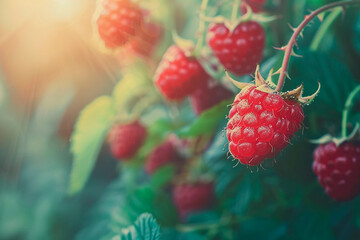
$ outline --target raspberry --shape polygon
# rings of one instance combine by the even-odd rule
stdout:
[[[163,95],[169,100],[177,101],[183,99],[192,93],[197,89],[201,88],[207,80],[208,76],[196,58],[186,56],[183,50],[182,50],[177,46],[173,45],[168,49],[159,65],[155,75],[155,83]]]
[[[213,201],[215,196],[214,191],[214,186],[212,182],[199,182],[194,184],[186,183],[175,186],[173,190],[173,201],[176,208],[181,218],[183,218],[190,213],[191,213],[203,210],[207,208],[211,205]]]
[[[175,162],[178,159],[176,151],[173,145],[170,141],[167,141],[162,144],[156,147],[150,154],[147,158],[145,167],[146,171],[150,174],[152,174],[159,168],[169,163]]]
[[[266,2],[266,0],[244,0],[244,2],[242,3],[246,3],[251,9],[254,13],[257,13],[262,11],[264,6]],[[241,12],[245,14],[247,12],[245,4],[243,4],[241,6]]]
[[[139,33],[138,36],[133,39],[130,44],[130,49],[142,56],[146,57],[150,57],[152,54],[154,49],[159,42],[163,34],[163,30],[162,26],[159,25],[154,23],[146,23],[143,28],[141,28]]]
[[[218,85],[212,86],[207,86],[203,88],[201,88],[194,92],[190,97],[191,104],[196,114],[199,115],[204,111],[214,106],[224,100],[229,98],[233,96],[233,94],[231,91],[219,84]]]
[[[225,69],[232,73],[240,76],[241,75],[253,73],[258,63],[262,60],[264,47],[265,47],[265,33],[262,27],[259,23],[252,21],[243,22],[236,26],[232,32],[222,23],[211,24],[209,28],[207,38],[209,45],[216,56]]]
[[[125,125],[121,125],[121,124],[113,126],[109,133],[108,140],[110,144],[111,151],[114,157],[118,159],[129,159],[135,155],[138,150],[142,145],[147,135],[147,129],[137,121],[133,122]]]
[[[129,0],[104,0],[101,7],[100,14],[97,20],[97,24],[98,32],[100,37],[104,42],[106,46],[110,48],[114,48],[122,46],[127,43],[130,39],[136,35],[142,25],[143,21],[143,15],[142,11],[138,5],[134,3]]]
[[[243,164],[255,166],[261,163],[264,159],[273,157],[281,150],[287,146],[294,133],[298,131],[304,118],[302,107],[297,101],[284,99],[277,93],[270,93],[262,92],[253,86],[244,89],[237,95],[229,114],[230,119],[227,125],[227,137],[229,141],[229,147],[231,154]]]
[[[355,142],[355,143],[347,141],[338,146],[337,147],[333,141],[325,144],[319,145],[315,150],[313,155],[314,159],[313,166],[313,170],[317,176],[320,183],[328,195],[332,198],[338,201],[343,201],[350,200],[358,194],[360,189],[360,142]]]

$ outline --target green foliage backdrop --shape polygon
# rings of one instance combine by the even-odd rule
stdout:
[[[308,142],[327,133],[337,134],[340,130],[342,110],[347,96],[354,87],[360,83],[360,9],[352,7],[329,28],[316,49],[311,49],[312,40],[322,23],[317,19],[304,31],[304,37],[299,39],[299,48],[294,50],[303,58],[292,58],[289,71],[291,79],[286,82],[285,89],[292,89],[304,82],[306,96],[317,90],[317,82],[321,83],[322,88],[314,103],[304,108],[306,116],[303,130],[299,131],[285,151],[276,156],[276,163],[270,160],[265,162],[264,169],[248,168],[228,159],[226,138],[224,132],[230,101],[224,101],[198,116],[193,113],[187,101],[174,107],[165,103],[147,79],[149,74],[141,61],[121,73],[112,93],[95,99],[80,113],[71,141],[63,141],[56,134],[59,123],[74,94],[68,90],[60,104],[56,95],[51,106],[45,105],[53,95],[50,89],[37,106],[35,115],[29,122],[28,131],[23,131],[22,122],[18,120],[17,113],[6,100],[0,104],[0,165],[1,169],[0,180],[0,239],[44,239],[115,240],[200,239],[284,239],[305,240],[360,239],[360,197],[348,202],[338,203],[326,196],[311,168],[314,145]],[[142,166],[146,155],[170,133],[186,138],[204,136],[212,140],[206,151],[199,158],[215,179],[216,202],[211,209],[191,215],[186,222],[180,222],[170,195],[169,184],[176,172],[173,166],[165,166],[151,176],[146,175]],[[149,135],[145,144],[130,163],[119,164],[110,156],[108,147],[104,144],[107,132],[120,111],[125,117],[131,109],[138,109],[132,97],[145,94],[145,100],[153,103],[150,110],[141,118],[148,127]],[[287,24],[297,25],[309,11],[330,2],[325,0],[301,0],[283,1],[269,0],[265,8],[270,15],[278,15],[278,19],[266,25],[267,44],[261,68],[264,75],[280,66],[283,55],[273,48],[284,45],[292,33]],[[171,41],[170,32],[175,28],[183,37],[192,38],[197,31],[199,0],[168,1],[164,0],[150,0],[144,5],[152,3],[159,7],[156,18],[165,25],[165,39],[155,55],[159,59]],[[231,10],[231,1],[211,0],[209,4],[215,14],[228,15]],[[8,170],[8,146],[20,136],[21,140],[12,163],[15,167]],[[360,121],[359,104],[356,104],[351,119],[352,123]],[[245,75],[239,80],[247,82],[253,79]],[[0,82],[0,89],[6,99],[5,88]],[[18,155],[22,155],[23,163],[17,162]]]

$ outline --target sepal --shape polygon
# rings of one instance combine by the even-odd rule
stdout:
[[[330,134],[327,134],[317,139],[310,140],[311,143],[318,144],[325,144],[331,142],[333,142],[337,145],[335,146],[340,146],[342,143],[347,142],[355,141],[360,140],[360,126],[358,122],[349,136],[336,138],[331,136]]]
[[[297,88],[293,90],[282,93],[281,94],[284,99],[294,100],[299,102],[305,105],[310,104],[314,99],[316,97],[320,90],[321,86],[320,82],[318,83],[319,85],[317,91],[313,94],[309,96],[304,97],[302,96],[303,92],[303,84],[302,84]]]
[[[194,42],[188,39],[185,39],[179,36],[176,31],[173,31],[172,34],[173,40],[176,45],[185,53],[185,55],[189,57],[192,56],[193,52],[195,48],[195,46]]]

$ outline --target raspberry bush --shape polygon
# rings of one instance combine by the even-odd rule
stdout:
[[[92,37],[86,37],[87,45],[101,59],[90,66],[104,69],[113,81],[105,94],[97,97],[87,104],[78,115],[70,138],[59,138],[58,124],[70,123],[65,110],[80,104],[65,97],[71,91],[64,91],[62,98],[52,90],[40,101],[25,129],[15,111],[11,111],[0,102],[0,122],[10,122],[12,127],[1,127],[1,143],[12,142],[22,150],[14,158],[14,167],[6,160],[13,155],[1,153],[0,169],[10,169],[14,175],[2,174],[0,181],[5,187],[0,190],[0,239],[145,239],[296,239],[360,239],[360,85],[360,71],[358,67],[360,56],[360,1],[334,1],[216,0],[99,0],[91,8],[92,19],[88,19]],[[73,95],[88,93],[86,88]]]

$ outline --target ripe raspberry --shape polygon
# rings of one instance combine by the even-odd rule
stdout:
[[[245,14],[247,12],[246,7],[244,3],[246,3],[251,9],[254,13],[257,13],[263,11],[263,8],[266,2],[266,0],[244,0],[244,1],[241,6],[241,12]]]
[[[281,150],[287,146],[294,133],[298,131],[304,118],[302,107],[297,101],[283,99],[278,93],[270,93],[262,92],[253,86],[244,89],[237,95],[229,114],[230,119],[227,125],[227,137],[229,141],[229,147],[231,154],[243,164],[256,166],[261,163],[264,159],[273,157]]]
[[[178,158],[176,151],[173,145],[170,141],[167,141],[162,144],[156,147],[150,154],[147,158],[145,168],[147,172],[147,173],[152,174],[159,168],[169,163],[174,163]]]
[[[243,22],[236,26],[232,32],[223,24],[212,24],[209,28],[207,38],[209,45],[218,59],[225,69],[232,73],[240,76],[241,75],[253,73],[258,63],[262,60],[264,47],[265,47],[265,33],[262,27],[259,23],[252,21]]]
[[[338,201],[344,201],[349,200],[357,195],[360,189],[360,142],[343,142],[340,146],[336,146],[334,142],[330,142],[318,146],[315,150],[313,156],[314,157],[313,170],[317,176],[320,183],[330,197]]]
[[[104,0],[101,7],[100,14],[97,20],[97,27],[100,38],[104,41],[105,45],[110,48],[114,48],[122,46],[126,43],[133,37],[136,35],[142,25],[143,21],[143,14],[139,6],[130,0]]]
[[[199,62],[193,57],[189,57],[185,55],[184,51],[177,46],[173,45],[168,49],[159,65],[155,75],[155,83],[163,95],[169,100],[181,100],[203,86],[206,81],[208,77],[207,73],[204,70]]]
[[[163,30],[162,26],[159,25],[154,23],[148,23],[144,25],[144,27],[140,29],[138,36],[133,39],[130,44],[130,49],[141,56],[147,57],[151,56],[155,48],[160,41],[163,34]]]
[[[175,186],[172,193],[173,197],[173,201],[176,208],[181,218],[185,218],[187,214],[203,210],[209,207],[212,203],[215,197],[214,190],[214,186],[212,182],[204,183],[206,182],[199,182],[194,184],[186,183]]]
[[[147,129],[137,121],[133,122],[125,125],[116,125],[110,130],[108,140],[110,144],[111,151],[114,157],[118,159],[125,160],[133,157],[138,150],[142,145],[147,135]]]
[[[191,104],[196,114],[199,115],[204,111],[214,106],[224,100],[229,98],[233,96],[233,94],[231,91],[219,84],[218,85],[212,86],[207,86],[203,88],[201,88],[194,92],[190,97]]]

